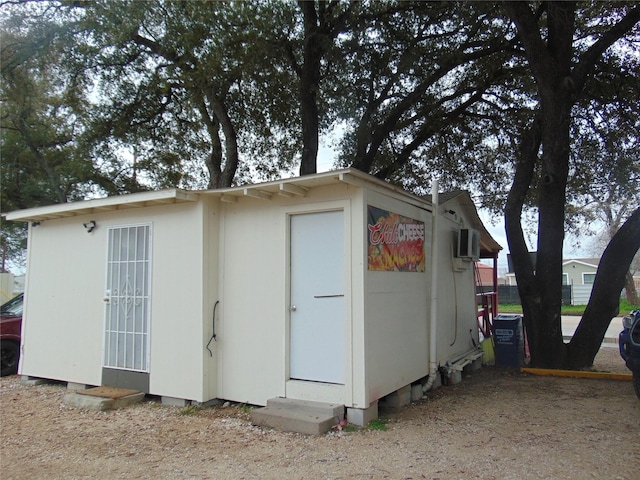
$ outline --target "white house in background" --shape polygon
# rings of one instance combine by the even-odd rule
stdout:
[[[571,305],[586,305],[589,300],[600,260],[600,258],[576,258],[574,259],[565,259],[563,262],[563,285],[567,285],[571,286]],[[510,272],[505,275],[507,285],[513,286],[517,285],[514,272]],[[640,276],[634,275],[634,281],[636,288],[640,288]]]
[[[563,285],[571,285],[571,305],[586,305],[589,301],[599,262],[599,258],[581,258],[579,259],[566,259],[563,263]]]
[[[420,198],[355,170],[349,169],[247,186],[204,191],[171,190],[141,193],[10,212],[7,220],[29,222],[27,273],[20,373],[25,376],[60,380],[90,386],[105,385],[136,389],[170,401],[199,402],[220,399],[264,405],[269,398],[280,397],[338,403],[352,411],[376,408],[378,399],[429,376],[432,359],[445,366],[478,351],[473,259],[496,256],[500,248],[483,227],[468,193],[449,194],[435,210],[430,199]],[[434,260],[438,275],[432,280]]]
[[[563,285],[593,285],[599,262],[599,258],[580,258],[578,259],[567,259],[563,260]],[[515,286],[517,283],[514,272],[511,271],[506,274],[506,284]],[[535,256],[531,258],[535,262]]]
[[[579,258],[577,259],[565,259],[563,262],[563,285],[593,285],[600,258]]]

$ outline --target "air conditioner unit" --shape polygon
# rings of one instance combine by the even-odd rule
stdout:
[[[457,256],[460,258],[478,260],[480,255],[480,232],[474,229],[460,229],[458,236],[458,245]]]

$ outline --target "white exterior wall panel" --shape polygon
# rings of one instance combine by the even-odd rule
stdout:
[[[259,404],[264,403],[266,391],[273,392],[272,396],[282,395],[284,388],[284,320],[285,313],[284,284],[284,237],[285,227],[284,220],[269,202],[251,199],[243,199],[236,205],[223,205],[222,212],[221,246],[224,252],[221,259],[221,292],[220,319],[217,344],[219,351],[220,398]]]
[[[203,401],[203,354],[207,340],[203,331],[203,279],[204,275],[203,254],[203,207],[201,203],[157,207],[158,217],[153,218],[153,238],[151,319],[150,332],[150,394]],[[149,215],[154,215],[156,208],[149,208]]]
[[[202,398],[196,400],[205,401],[218,397],[218,351],[217,340],[212,338],[213,334],[217,333],[221,307],[220,303],[216,306],[221,297],[219,286],[221,249],[220,248],[220,209],[218,199],[205,199],[203,203],[203,259],[202,263],[203,273],[203,289],[202,317],[203,359]],[[214,330],[214,312],[216,317],[215,333]]]
[[[268,200],[241,198],[235,203],[221,205],[221,248],[224,253],[221,259],[221,318],[217,346],[219,350],[219,396],[226,399],[262,405],[270,398],[287,395],[289,334],[289,259],[288,220],[290,214],[341,209],[345,210],[345,217],[350,219],[348,199],[354,189],[344,184],[311,190],[307,196],[302,198],[274,197]],[[348,389],[351,388],[351,303],[347,301],[349,308],[347,323],[350,332],[335,333],[349,336],[347,366]],[[348,244],[344,260],[351,266],[351,242],[344,241]],[[348,279],[348,289],[350,298],[351,285]]]
[[[374,191],[367,191],[363,212],[361,237],[364,246],[363,269],[365,280],[364,292],[365,326],[365,352],[367,392],[363,407],[367,407],[372,402],[428,374],[429,297],[428,282],[430,267],[430,251],[429,247],[431,236],[431,213],[402,201]],[[367,204],[425,223],[425,272],[369,271],[367,257]]]
[[[437,361],[442,364],[470,351],[479,345],[477,320],[477,307],[475,303],[475,289],[473,261],[454,258],[455,254],[459,228],[467,228],[466,220],[459,215],[445,214],[439,218],[438,250],[442,253],[438,255],[437,298]]]
[[[192,346],[196,343],[204,348],[202,279],[203,275],[202,254],[203,248],[202,207],[194,203],[104,213],[45,221],[31,230],[29,250],[29,265],[26,294],[29,298],[25,312],[23,346],[26,353],[20,374],[94,385],[101,385],[103,354],[107,235],[109,226],[151,224],[151,295],[149,345],[150,393],[198,400],[203,398],[202,382],[194,382],[192,378],[203,378],[202,351]],[[87,233],[82,224],[94,219],[98,225],[93,232]]]
[[[25,289],[25,307],[22,330],[22,349],[20,373],[24,375],[96,385],[100,384],[102,365],[106,250],[106,229],[97,229],[89,235],[82,224],[92,219],[76,217],[45,222],[29,227],[28,268]]]

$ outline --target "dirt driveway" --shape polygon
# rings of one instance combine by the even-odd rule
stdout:
[[[0,471],[1,479],[138,479],[557,479],[637,479],[640,468],[640,401],[634,395],[631,382],[624,381],[539,377],[486,366],[455,386],[441,388],[386,419],[386,430],[335,431],[317,438],[260,429],[249,424],[247,409],[237,405],[202,409],[170,407],[151,401],[110,412],[84,411],[64,406],[61,401],[66,391],[63,385],[27,386],[14,376],[0,379],[1,430]],[[596,369],[626,372],[615,348],[603,348],[596,360]]]

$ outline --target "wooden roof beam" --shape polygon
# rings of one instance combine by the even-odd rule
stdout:
[[[244,188],[244,195],[249,197],[258,199],[269,200],[272,198],[272,194],[271,194],[267,192],[255,189],[248,188]]]
[[[295,197],[293,196],[301,197],[305,197],[307,193],[307,189],[288,183],[280,183],[279,188],[278,195],[286,197]]]

